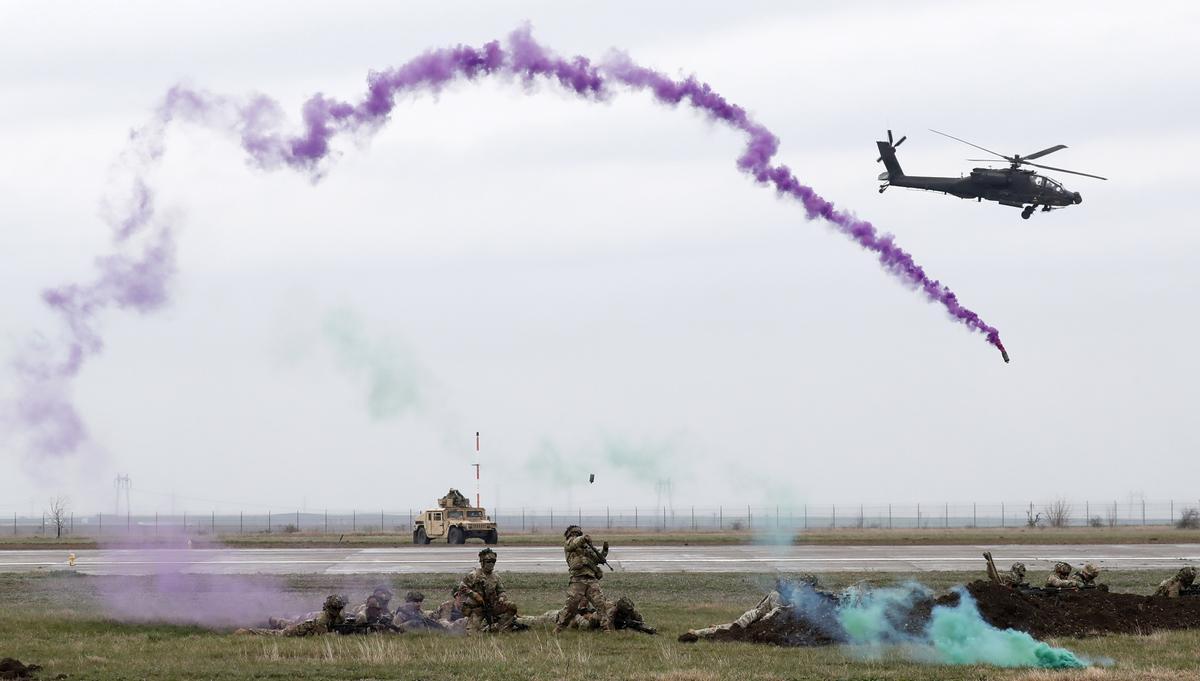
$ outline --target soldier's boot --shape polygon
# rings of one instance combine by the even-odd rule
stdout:
[[[694,630],[690,630],[679,635],[678,640],[680,642],[689,643],[693,643],[699,641],[699,637]]]

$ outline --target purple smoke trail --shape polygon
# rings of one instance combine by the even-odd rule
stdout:
[[[778,139],[744,111],[692,77],[678,81],[617,55],[599,67],[582,55],[567,59],[553,54],[534,41],[527,27],[510,34],[506,48],[496,40],[480,47],[460,46],[430,51],[398,67],[369,74],[367,95],[355,105],[316,94],[302,106],[303,133],[291,136],[278,131],[283,117],[278,103],[262,95],[244,103],[178,86],[170,89],[149,125],[135,132],[127,159],[135,172],[128,207],[111,221],[116,246],[121,249],[137,235],[152,229],[140,259],[119,253],[97,261],[101,275],[91,284],[66,286],[44,292],[44,300],[63,316],[67,328],[66,359],[58,359],[45,347],[17,362],[25,381],[16,412],[32,434],[32,451],[42,455],[62,455],[73,451],[87,439],[82,421],[69,398],[69,380],[77,374],[85,357],[100,350],[102,341],[93,324],[98,311],[113,306],[147,312],[167,302],[167,283],[175,268],[170,228],[154,222],[152,193],[145,179],[149,166],[161,158],[165,130],[175,120],[195,122],[235,136],[254,164],[267,169],[285,166],[306,172],[316,181],[322,176],[321,162],[331,154],[330,140],[343,132],[372,132],[385,124],[399,96],[409,92],[438,91],[451,82],[495,75],[517,78],[527,85],[548,78],[585,99],[604,100],[613,94],[612,83],[651,92],[658,101],[674,106],[682,102],[748,135],[748,145],[736,164],[755,179],[801,202],[809,219],[824,218],[861,246],[876,254],[885,270],[945,308],[952,318],[985,336],[1009,360],[997,330],[961,304],[950,289],[928,275],[888,234],[880,234],[873,225],[838,209],[796,178],[787,166],[770,164],[779,147]]]

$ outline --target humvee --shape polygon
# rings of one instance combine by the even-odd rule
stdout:
[[[444,539],[449,544],[463,544],[468,538],[480,538],[487,544],[497,544],[498,534],[495,522],[486,515],[485,509],[471,506],[469,499],[452,487],[446,495],[438,500],[438,508],[424,511],[414,520],[413,537],[413,544],[428,544],[435,540]]]

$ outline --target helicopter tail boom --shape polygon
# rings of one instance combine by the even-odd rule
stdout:
[[[904,177],[904,173],[897,159],[893,145],[885,141],[877,141],[877,146],[880,154],[880,158],[886,167],[889,179],[893,181],[900,178]]]

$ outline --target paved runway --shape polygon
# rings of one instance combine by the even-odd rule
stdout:
[[[66,550],[0,550],[0,572],[34,572],[67,570],[94,575],[134,575],[176,571],[209,574],[460,573],[475,565],[479,544],[460,546],[406,546],[394,548],[240,549],[122,549],[78,551],[75,567],[68,566]],[[809,571],[821,573],[845,571],[918,571],[983,570],[982,546],[617,546],[610,553],[610,562],[616,570],[635,572],[742,572]],[[1060,559],[1076,565],[1091,561],[1106,569],[1175,569],[1186,563],[1200,563],[1200,544],[1157,544],[1153,545],[1014,545],[990,547],[998,565],[1004,570],[1013,561],[1023,561],[1032,569],[1044,569]],[[560,547],[499,546],[499,570],[514,572],[561,572],[566,568]]]

